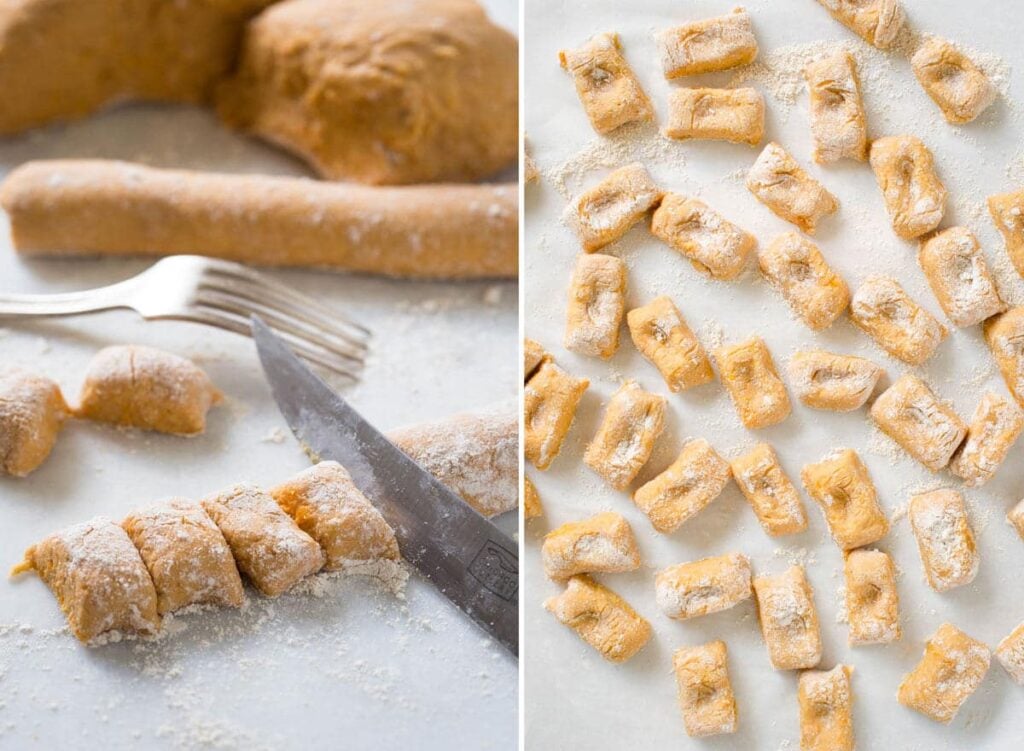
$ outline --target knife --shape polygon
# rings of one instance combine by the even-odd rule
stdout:
[[[348,403],[302,363],[258,316],[252,315],[251,326],[259,357],[277,404],[295,436],[316,458],[336,461],[348,470],[355,484],[378,509],[394,529],[403,557],[432,582],[449,600],[518,657],[518,545],[404,453],[364,419]]]

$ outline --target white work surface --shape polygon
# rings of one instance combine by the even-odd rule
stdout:
[[[294,749],[320,747],[355,749],[515,748],[517,732],[518,664],[430,585],[413,573],[402,600],[371,580],[344,579],[317,595],[289,594],[271,602],[250,591],[244,611],[219,610],[176,618],[162,640],[83,648],[68,632],[52,595],[33,575],[0,583],[0,749]],[[244,479],[269,486],[310,465],[271,399],[250,340],[192,324],[143,322],[127,311],[93,317],[33,322],[0,321],[0,365],[16,364],[51,376],[75,399],[88,359],[103,345],[147,343],[195,359],[227,395],[227,404],[212,411],[206,435],[188,439],[69,422],[48,461],[27,479],[0,478],[0,567],[15,564],[24,548],[54,530],[102,514],[118,519],[132,508],[173,494],[194,498]],[[372,423],[385,430],[514,397],[517,380],[517,286],[513,283],[416,283],[311,271],[280,271],[273,274],[373,329],[372,352],[361,383],[342,392]],[[184,107],[125,107],[70,125],[0,142],[0,174],[29,159],[87,157],[128,159],[158,166],[308,175],[302,165],[267,147],[222,129],[209,113]],[[12,251],[5,218],[0,221],[0,292],[61,292],[111,283],[143,270],[151,261],[23,260]],[[512,28],[518,25],[514,3],[498,1],[496,18]],[[515,531],[514,514],[500,520],[505,532]]]
[[[788,420],[762,431],[744,430],[719,382],[671,395],[655,369],[638,354],[624,326],[618,352],[608,363],[567,352],[562,345],[567,284],[579,243],[559,219],[567,197],[601,178],[612,167],[640,160],[662,188],[699,197],[766,243],[791,227],[749,195],[742,178],[760,149],[715,142],[668,143],[653,130],[601,139],[590,129],[568,76],[558,68],[557,52],[604,31],[619,31],[624,51],[663,120],[670,85],[725,85],[732,72],[665,82],[657,60],[651,33],[673,24],[728,12],[735,4],[726,0],[553,2],[526,0],[526,126],[532,154],[546,176],[526,189],[526,334],[541,342],[569,372],[592,380],[565,444],[547,473],[526,468],[539,490],[547,515],[529,523],[524,541],[526,742],[529,749],[798,749],[797,673],[771,670],[751,600],[712,616],[677,623],[660,613],[654,601],[653,573],[672,564],[739,550],[750,557],[756,573],[781,572],[793,561],[805,563],[821,619],[824,654],[820,667],[853,664],[854,720],[859,750],[1019,749],[1024,728],[1024,693],[997,663],[948,728],[897,704],[896,686],[922,655],[925,640],[946,620],[993,647],[1024,618],[1024,544],[1003,516],[1022,494],[1024,442],[1015,446],[993,482],[965,494],[982,558],[975,582],[941,595],[928,589],[906,514],[907,499],[916,489],[961,485],[948,473],[933,474],[900,452],[870,424],[866,409],[844,414],[814,411],[796,402]],[[947,36],[1017,69],[1009,78],[1010,94],[970,126],[950,127],[914,80],[907,60],[873,51],[811,0],[752,0],[744,4],[751,14],[763,61],[791,70],[793,87],[757,68],[751,82],[766,94],[766,141],[777,141],[841,200],[841,210],[823,221],[814,240],[853,289],[868,273],[894,274],[918,302],[942,317],[916,261],[916,246],[894,236],[870,167],[850,161],[823,168],[812,163],[807,99],[792,46],[832,40],[859,49],[870,136],[915,133],[931,148],[950,195],[944,225],[965,224],[976,232],[1008,300],[1024,304],[1024,282],[1013,272],[983,203],[984,196],[1024,184],[1020,113],[1015,102],[1024,102],[1024,72],[1019,3],[1009,0],[974,2],[904,0],[912,28]],[[828,535],[820,509],[802,492],[810,524],[802,535],[768,538],[735,484],[673,535],[659,535],[626,494],[610,489],[580,461],[610,395],[626,376],[668,397],[666,429],[633,489],[669,465],[688,436],[706,438],[727,458],[760,441],[770,441],[799,488],[799,468],[838,447],[856,448],[871,472],[893,529],[876,547],[891,553],[899,570],[903,640],[887,646],[849,648],[843,622],[841,553]],[[706,281],[678,254],[652,237],[642,224],[604,251],[624,258],[629,270],[627,310],[663,293],[671,296],[707,348],[756,334],[764,337],[781,372],[794,350],[816,347],[870,357],[888,369],[886,385],[910,368],[887,356],[844,318],[818,335],[795,320],[783,299],[761,280],[755,265],[737,282]],[[651,642],[625,665],[609,664],[541,606],[560,587],[543,576],[538,552],[544,531],[604,510],[621,512],[635,529],[644,564],[637,572],[597,577],[628,600],[655,628]],[[738,733],[699,741],[687,739],[677,705],[671,657],[676,647],[724,639],[739,710]],[[1006,391],[977,328],[956,331],[918,372],[968,420],[984,390]]]

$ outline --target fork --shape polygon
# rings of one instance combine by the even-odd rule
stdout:
[[[0,317],[69,316],[119,309],[132,309],[147,320],[180,320],[205,324],[251,337],[250,316],[258,315],[289,344],[301,358],[355,382],[365,362],[370,331],[302,293],[238,263],[192,255],[166,257],[136,276],[121,282],[95,289],[52,295],[0,295]]]

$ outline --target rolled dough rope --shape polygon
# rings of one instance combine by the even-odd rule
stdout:
[[[462,413],[440,420],[397,429],[388,434],[388,438],[447,487],[461,496],[471,506],[485,516],[490,517],[515,509],[518,505],[518,414],[514,405],[499,403],[473,413]]]
[[[446,278],[516,277],[518,252],[518,193],[516,185],[441,185],[377,188],[315,181],[301,178],[218,174],[150,168],[125,162],[98,160],[28,162],[11,173],[0,187],[0,203],[9,215],[14,244],[20,252],[31,255],[143,255],[198,254],[269,266],[311,266],[405,277]]]
[[[0,3],[0,91],[4,91],[4,103],[0,111],[0,134],[9,134],[58,120],[82,117],[113,101],[131,99],[201,102],[209,99],[214,85],[233,67],[243,30],[248,18],[274,0],[97,0],[6,0]]]

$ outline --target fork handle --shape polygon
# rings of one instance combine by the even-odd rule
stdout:
[[[95,289],[68,293],[41,295],[11,294],[0,294],[0,317],[46,317],[78,315],[131,307],[128,302],[129,285],[123,282]]]

